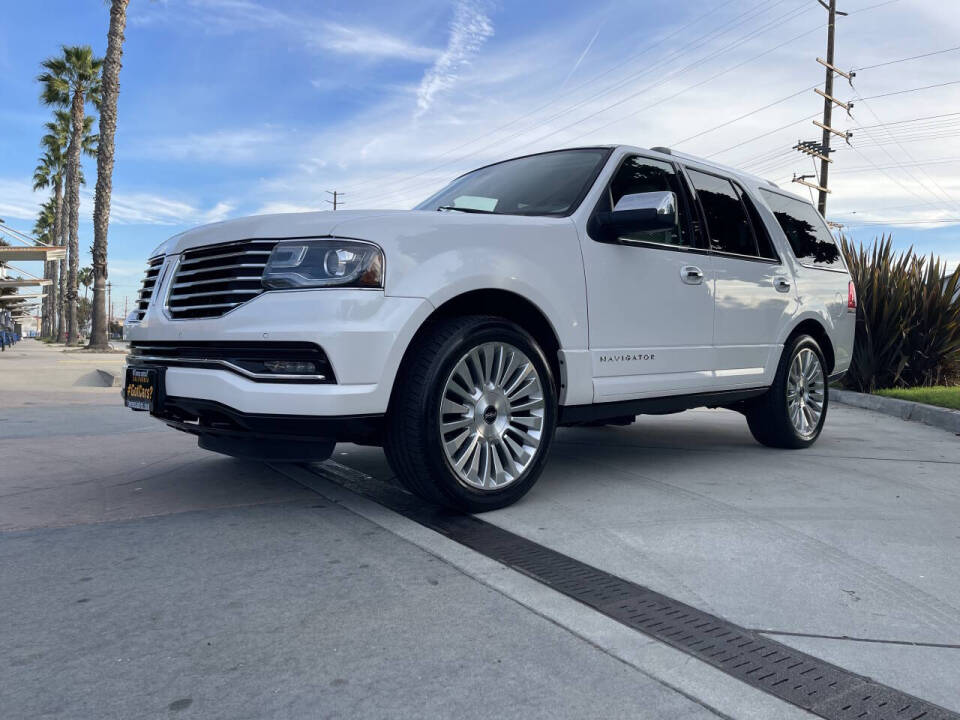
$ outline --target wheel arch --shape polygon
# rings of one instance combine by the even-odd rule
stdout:
[[[809,335],[815,339],[820,346],[827,364],[827,375],[832,374],[834,369],[836,360],[834,347],[828,332],[822,323],[818,320],[811,318],[807,318],[798,323],[791,331],[785,340],[784,345],[788,344],[791,340],[799,335],[804,334]]]
[[[561,345],[555,328],[541,308],[524,296],[508,290],[491,288],[466,291],[443,302],[422,322],[405,349],[397,373],[398,378],[413,351],[425,333],[439,322],[449,318],[480,314],[501,317],[517,324],[533,337],[544,352],[557,386],[557,393],[562,389],[563,377],[559,352]]]

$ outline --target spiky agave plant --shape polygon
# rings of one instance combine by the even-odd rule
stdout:
[[[911,280],[909,271],[913,263],[912,249],[898,254],[893,251],[891,236],[879,238],[869,249],[861,245],[855,246],[847,237],[841,237],[841,245],[853,280],[856,286],[859,306],[854,349],[851,365],[844,382],[848,387],[863,392],[870,392],[878,388],[897,385],[909,359],[907,341],[910,325]]]
[[[948,275],[944,261],[932,255],[926,260],[918,259],[912,270],[912,295],[909,307],[911,315],[907,337],[909,361],[902,375],[903,382],[911,386],[926,386],[940,384],[944,379],[948,366],[954,362],[960,350],[960,265]]]

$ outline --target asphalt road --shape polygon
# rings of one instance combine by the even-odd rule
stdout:
[[[194,440],[119,406],[118,390],[74,384],[99,363],[119,364],[119,357],[79,358],[26,342],[0,357],[0,703],[3,718],[203,717],[208,718],[399,717],[804,717],[804,713],[613,622],[409,521],[330,484],[306,482],[298,474],[212,455],[196,448]],[[544,478],[523,502],[483,518],[557,550],[920,697],[960,712],[960,439],[941,430],[835,405],[821,441],[809,451],[773,451],[754,444],[740,416],[716,410],[643,418],[631,427],[561,430]],[[387,480],[390,474],[379,449],[341,446],[334,459],[347,467]]]

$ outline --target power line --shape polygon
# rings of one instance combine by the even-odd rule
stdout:
[[[856,71],[867,70],[919,59],[956,51],[960,50],[960,46],[957,46],[941,50],[913,56],[885,62],[872,65],[855,68]]]
[[[900,120],[896,121],[884,122],[874,125],[870,125],[860,126],[859,129],[867,129],[919,122],[943,118],[960,116],[960,112],[955,112],[953,113],[944,113],[939,115],[927,116],[909,119]]]
[[[909,220],[911,219],[895,220],[861,221],[855,224],[845,225],[851,228],[872,225],[906,225],[929,224],[939,224],[943,223],[950,224],[960,224],[960,218],[949,218],[945,219],[921,220]]]
[[[905,185],[897,178],[889,173],[886,169],[882,169],[868,157],[863,154],[855,147],[851,145],[851,149],[862,159],[879,171],[890,180],[899,186],[904,190],[920,200],[924,204],[937,208],[938,204],[930,201],[919,194],[911,188]]]
[[[942,139],[955,137],[960,133],[960,129],[952,131],[943,131],[941,132],[916,134],[904,136],[899,139],[900,142],[917,142]],[[887,145],[896,144],[897,140],[890,138],[881,138],[879,139],[872,139],[869,141],[857,141],[852,144],[858,147],[879,147]]]
[[[942,83],[907,89],[859,98],[862,101],[887,97],[942,87],[960,84],[960,80],[956,80]]]
[[[813,28],[776,45],[746,60],[719,72],[672,95],[658,100],[653,103],[598,127],[593,128],[586,132],[574,137],[570,141],[578,139],[586,135],[600,131],[662,103],[673,99],[691,90],[714,80],[745,65],[749,64],[762,57],[781,48],[785,45],[820,29],[821,25]],[[538,142],[585,120],[607,110],[613,106],[609,106],[577,122],[538,138]],[[733,46],[741,44],[753,36],[747,36]],[[631,99],[640,93],[625,98],[622,102]],[[714,56],[721,54],[719,50]],[[754,35],[760,32],[756,31]]]
[[[706,156],[708,159],[725,153],[751,143],[768,136],[789,128],[816,117],[820,113],[813,114],[779,127],[775,129],[749,139],[736,144],[729,147]]]
[[[397,183],[404,184],[411,180],[452,164],[458,163],[483,151],[509,141],[531,130],[538,124],[543,124],[574,110],[589,101],[613,92],[631,81],[652,73],[661,65],[668,65],[692,48],[697,49],[712,36],[719,37],[725,33],[749,22],[757,8],[765,3],[761,2],[736,16],[722,25],[688,42],[639,72],[634,73],[575,103],[566,107],[555,115],[539,120],[537,124],[527,127],[504,138],[500,138],[466,154],[411,175],[389,177],[387,181],[396,179]],[[568,92],[500,127],[496,132],[532,116],[588,85],[592,85],[596,80],[625,65],[627,61],[624,61],[578,85]],[[632,57],[639,57],[656,48],[726,5],[731,4],[729,0],[694,20]],[[469,145],[492,134],[488,132],[439,156],[442,157],[458,149]],[[761,12],[765,12],[788,0],[779,0],[773,5],[767,7]],[[740,22],[735,22],[745,17],[749,18]],[[726,26],[732,26],[727,30],[722,30]]]
[[[664,84],[670,80],[744,43],[772,27],[779,27],[785,19],[792,19],[805,12],[810,8],[803,8],[799,10],[795,8],[745,36],[677,70],[671,71],[654,83],[640,90],[575,121],[561,128],[527,142],[527,145],[538,143],[554,135],[622,104],[627,101],[645,93],[654,88]],[[700,83],[690,86],[671,96],[659,100],[652,104],[635,112],[640,112],[662,102],[672,99],[689,90],[737,68],[746,63],[740,63]],[[503,143],[526,133],[530,129],[526,129],[476,150],[461,158],[442,164],[448,165],[476,154],[481,151]],[[407,192],[417,187],[423,187],[423,182],[388,192],[387,195],[396,195],[403,192]],[[583,103],[581,102],[541,122],[548,122],[561,116]],[[748,61],[749,62],[759,57],[782,47],[784,43],[779,43],[778,45]],[[601,129],[607,126],[600,126],[570,140],[572,141]],[[658,63],[659,64],[672,62],[675,58],[668,57]],[[785,0],[781,0],[768,8],[768,10],[780,4]],[[654,70],[655,66],[640,74],[646,74]],[[439,166],[417,174],[420,175],[438,168]],[[687,45],[699,44],[699,39]],[[738,23],[735,28],[746,23]],[[786,42],[791,42],[798,38],[793,38]],[[626,118],[618,118],[617,123]],[[813,32],[816,28],[808,32]]]
[[[960,157],[954,157],[911,163],[904,163],[903,165],[909,167],[915,166],[960,163]],[[851,173],[869,171],[877,169],[877,167],[865,166],[858,166],[849,168],[840,168],[835,171],[837,173]],[[883,167],[883,169],[894,169],[899,167],[897,164]]]
[[[726,0],[688,23],[638,52],[617,63],[600,73],[592,76],[574,86],[563,95],[557,96],[534,109],[518,116],[507,122],[497,127],[443,152],[433,157],[439,159],[514,125],[519,122],[535,115],[541,111],[555,104],[566,96],[570,96],[579,90],[589,85],[593,85],[596,81],[655,49],[674,37],[730,4],[737,0]],[[405,180],[416,177],[433,170],[427,170],[410,176],[396,175],[386,177],[387,181],[399,178]],[[701,37],[698,41],[716,32],[712,31],[706,35]],[[359,185],[348,189],[360,189]],[[451,163],[445,164],[432,169],[437,169]],[[741,17],[751,11],[735,17]],[[654,64],[662,64],[662,60]]]

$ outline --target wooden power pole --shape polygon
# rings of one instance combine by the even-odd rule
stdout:
[[[829,179],[829,167],[832,162],[830,157],[832,136],[835,135],[849,141],[851,133],[835,129],[832,125],[832,113],[834,104],[850,113],[854,103],[844,103],[834,97],[834,75],[839,75],[850,81],[855,74],[851,72],[844,72],[834,65],[836,18],[847,14],[836,9],[837,0],[817,0],[828,12],[828,27],[826,60],[818,57],[816,61],[825,67],[825,83],[823,91],[816,87],[815,92],[824,99],[823,121],[812,121],[822,132],[820,142],[812,141],[798,141],[795,149],[820,161],[819,177],[812,175],[794,175],[793,181],[818,191],[818,209],[821,215],[826,215],[827,196],[830,192],[828,183]],[[814,178],[816,182],[809,182],[809,178]]]
[[[328,189],[327,193],[332,196],[332,200],[325,200],[332,205],[332,208],[335,212],[338,208],[338,206],[343,204],[341,199],[345,193],[339,192],[335,190],[330,192]]]

